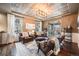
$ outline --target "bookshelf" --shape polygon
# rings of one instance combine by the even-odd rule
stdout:
[[[65,41],[70,42],[72,42],[72,28],[73,27],[69,26],[65,29]]]

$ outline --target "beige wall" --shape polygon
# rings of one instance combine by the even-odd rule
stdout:
[[[27,16],[26,16],[23,21],[24,23],[23,31],[25,32],[29,32],[33,30],[31,29],[27,29],[26,27],[26,23],[33,24],[35,24],[35,19],[34,21],[35,18]]]
[[[75,13],[67,16],[65,16],[61,18],[56,19],[57,21],[58,19],[61,24],[61,26],[65,27],[64,28],[68,26],[69,25],[71,25],[73,29],[72,30],[72,42],[78,43],[78,37],[77,32],[78,34],[77,23],[78,13]],[[56,20],[47,20],[49,21],[44,21],[43,24],[43,28],[47,28],[48,26],[48,24],[52,23],[54,23],[52,22]]]
[[[66,16],[60,19],[60,21],[61,25],[65,28],[69,25],[71,25],[72,29],[72,32],[76,33],[78,31],[77,28],[77,20],[78,14],[76,13],[77,14],[72,14],[68,16]]]
[[[77,32],[78,31],[77,28],[77,20],[78,14],[76,13],[74,14],[70,14],[72,15],[65,16],[61,18],[55,19],[58,20],[62,20],[60,21],[61,25],[61,26],[65,27],[64,28],[68,26],[69,25],[70,25],[74,28],[73,29],[72,28],[73,32]],[[44,21],[43,24],[43,28],[47,28],[48,26],[48,24],[52,23],[54,23],[52,22],[56,20],[47,20],[49,21]]]
[[[7,14],[0,13],[0,31],[6,31],[7,29]]]

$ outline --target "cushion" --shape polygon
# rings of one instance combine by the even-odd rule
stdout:
[[[29,37],[28,32],[22,32],[23,37],[28,37],[28,35]]]

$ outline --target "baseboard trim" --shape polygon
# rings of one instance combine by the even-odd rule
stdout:
[[[0,47],[3,47],[9,45],[13,43],[16,43],[20,41],[12,41],[14,42],[10,42],[5,44],[0,44]]]

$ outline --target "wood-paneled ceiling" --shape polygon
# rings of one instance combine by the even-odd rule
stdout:
[[[47,20],[53,18],[53,17],[62,16],[64,15],[73,13],[78,12],[79,4],[77,3],[0,3],[0,10],[1,12],[14,13],[20,14],[26,16],[24,15],[34,17],[41,20]]]

